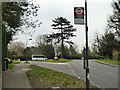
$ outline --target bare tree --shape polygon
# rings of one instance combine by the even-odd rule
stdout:
[[[23,54],[24,48],[25,50],[25,45],[23,43],[19,42],[11,42],[13,43],[9,44],[9,52],[12,53],[14,52],[17,56],[22,56]]]
[[[116,36],[117,35],[119,38],[120,36],[120,0],[117,0],[112,3],[113,11],[113,15],[111,15],[108,21],[108,25],[106,26],[108,26],[108,30],[112,30]]]

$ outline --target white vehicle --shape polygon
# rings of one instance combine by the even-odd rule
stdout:
[[[32,55],[32,60],[46,60],[48,59],[44,56],[46,55]]]

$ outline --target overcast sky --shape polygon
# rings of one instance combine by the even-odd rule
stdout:
[[[57,17],[61,17],[67,18],[67,20],[71,22],[72,26],[73,24],[75,28],[77,28],[76,34],[77,36],[72,39],[74,42],[78,47],[79,51],[85,46],[85,30],[84,25],[75,25],[74,22],[74,7],[84,7],[85,0],[36,0],[32,2],[36,3],[40,5],[40,9],[38,11],[38,16],[35,18],[34,16],[34,20],[35,19],[40,19],[38,20],[42,22],[42,24],[40,28],[35,28],[35,33],[33,34],[32,41],[28,41],[27,40],[31,37],[28,35],[24,35],[20,34],[17,36],[18,38],[17,42],[18,41],[25,43],[27,41],[29,47],[30,46],[33,45],[33,41],[34,43],[37,37],[38,36],[44,34],[48,34],[54,32],[54,30],[52,30],[51,24],[53,24],[52,20]],[[87,0],[88,10],[88,29],[89,27],[88,36],[88,41],[90,47],[93,42],[95,35],[96,32],[100,34],[103,34],[106,26],[107,24],[107,20],[112,13],[112,5],[111,7],[112,0]],[[26,30],[29,31],[33,31],[30,29]]]

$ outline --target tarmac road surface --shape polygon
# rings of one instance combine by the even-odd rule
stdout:
[[[90,83],[97,86],[101,88],[118,88],[119,85],[118,84],[118,80],[120,80],[120,77],[118,77],[118,70],[119,70],[120,73],[120,69],[117,68],[119,67],[118,66],[106,64],[102,63],[102,64],[97,62],[93,60],[89,60],[89,62],[90,76],[89,74]],[[30,63],[35,65],[48,68],[58,71],[69,74],[70,75],[75,76],[85,81],[85,69],[83,69],[83,60],[72,60],[71,62],[63,63],[54,63],[44,62],[34,61],[30,61]]]

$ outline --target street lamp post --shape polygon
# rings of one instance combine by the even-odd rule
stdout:
[[[27,41],[32,40],[33,39],[31,38],[27,40],[26,43],[26,53],[25,51],[26,57],[26,62],[27,60]]]

